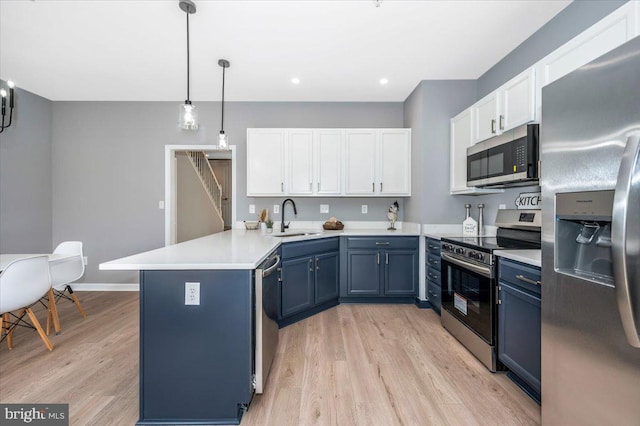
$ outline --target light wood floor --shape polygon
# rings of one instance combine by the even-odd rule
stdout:
[[[342,305],[280,330],[280,344],[264,395],[256,395],[241,424],[246,425],[494,425],[540,424],[540,408],[502,373],[492,374],[439,325],[439,316],[429,309],[421,310],[412,305]],[[72,304],[61,302],[59,307],[63,331],[61,335],[50,337],[55,349],[49,354],[35,332],[24,329],[16,330],[13,350],[9,351],[4,343],[0,349],[0,402],[70,402],[71,423],[75,425],[133,425],[138,417],[138,298],[136,293],[101,293],[83,292],[78,294],[90,317],[83,321]],[[42,310],[37,314],[43,321],[45,316]]]

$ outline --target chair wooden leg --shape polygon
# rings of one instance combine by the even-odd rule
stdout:
[[[14,326],[9,332],[7,336],[7,343],[10,349],[14,348],[13,347],[13,332],[16,330],[14,329],[18,326]],[[18,318],[22,318],[25,313],[26,308],[21,308],[17,316]],[[6,316],[5,320],[8,321],[10,317],[9,318],[9,314],[5,314]]]
[[[49,351],[52,351],[53,347],[44,331],[41,326],[37,318],[33,312],[30,308],[27,308],[26,310],[29,317],[32,323],[38,332],[38,333],[42,339]]]
[[[54,326],[54,327],[56,334],[59,334],[61,329],[58,313],[55,301],[55,296],[53,290],[53,288],[50,288],[48,293],[49,301],[49,309],[51,312],[53,320]]]
[[[46,330],[46,333],[48,337],[50,334],[50,330],[52,319],[52,314],[51,309],[48,308],[47,311]]]
[[[83,318],[86,319],[87,315],[87,314],[82,307],[79,301],[79,300],[75,294],[76,293],[70,293],[70,297],[71,297],[73,301]]]
[[[0,319],[1,324],[0,329],[2,334],[7,336],[6,337],[7,345],[8,349],[12,349],[12,336],[10,332],[11,323],[10,320],[10,314],[8,313],[4,313]]]

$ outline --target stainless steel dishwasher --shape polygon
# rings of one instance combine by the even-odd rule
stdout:
[[[279,328],[277,322],[278,296],[278,271],[280,264],[280,256],[274,251],[256,270],[255,281],[256,308],[255,319],[256,323],[255,369],[256,386],[255,392],[259,394],[263,393],[264,388],[278,344],[278,332]]]

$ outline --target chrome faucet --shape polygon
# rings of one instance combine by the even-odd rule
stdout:
[[[281,213],[282,217],[281,226],[281,232],[285,232],[285,228],[286,229],[290,226],[288,222],[285,226],[285,206],[287,202],[291,202],[294,212],[294,216],[297,216],[297,209],[295,203],[292,199],[288,198],[282,202]]]

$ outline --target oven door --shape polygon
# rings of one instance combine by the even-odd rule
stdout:
[[[490,345],[495,346],[495,327],[496,309],[495,300],[496,294],[494,272],[493,267],[471,264],[453,257],[446,253],[442,253],[441,272],[442,294],[441,292],[442,309],[444,309],[469,328]]]

